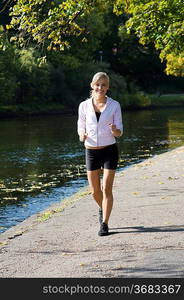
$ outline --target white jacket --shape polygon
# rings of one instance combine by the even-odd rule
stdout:
[[[116,142],[116,140],[111,131],[108,125],[112,124],[116,125],[117,129],[120,129],[122,135],[123,131],[122,116],[120,104],[116,101],[111,98],[107,97],[106,105],[100,116],[99,121],[97,121],[95,111],[93,106],[92,97],[80,103],[78,113],[78,121],[77,123],[78,135],[86,133],[87,137],[85,141],[85,146],[89,146],[94,147],[110,145]]]

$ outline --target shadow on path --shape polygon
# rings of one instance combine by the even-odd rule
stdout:
[[[173,225],[169,226],[162,226],[148,227],[140,226],[126,227],[110,228],[109,234],[112,235],[110,234],[127,233],[142,233],[159,232],[184,232],[184,225]],[[116,230],[118,231],[113,231]]]

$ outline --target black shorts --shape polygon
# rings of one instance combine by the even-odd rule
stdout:
[[[111,169],[115,170],[117,168],[118,160],[118,148],[116,143],[111,145],[110,145],[100,149],[86,149],[85,155],[86,159],[86,167],[88,171],[96,170],[102,168],[107,169]]]

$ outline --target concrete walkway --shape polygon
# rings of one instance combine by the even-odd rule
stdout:
[[[108,278],[112,277],[119,278],[156,278],[160,277],[164,278],[175,277],[184,278],[184,146],[171,151],[154,157],[132,166],[117,174],[115,179],[114,190],[115,201],[109,225],[110,229],[110,235],[102,238],[97,235],[99,228],[97,207],[91,197],[87,186],[78,193],[41,213],[31,217],[0,235],[0,277],[24,277],[28,278],[37,277],[47,277]]]

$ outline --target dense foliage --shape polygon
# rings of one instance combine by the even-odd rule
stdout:
[[[21,105],[57,103],[75,111],[80,101],[89,95],[89,83],[93,74],[98,71],[103,70],[108,72],[111,78],[111,84],[110,95],[118,99],[125,107],[144,107],[150,105],[150,99],[145,93],[156,93],[183,92],[184,87],[183,70],[183,9],[180,0],[145,1],[123,0],[54,0],[50,1],[44,0],[2,0],[0,6],[0,105]],[[166,71],[169,76],[165,75],[164,70]]]
[[[128,32],[133,30],[139,38],[140,43],[144,44],[154,43],[156,49],[160,50],[160,58],[166,61],[166,73],[171,75],[180,76],[184,76],[184,9],[183,0],[129,0],[121,1],[117,1],[120,3],[124,2],[123,11],[121,8],[121,12],[126,11],[130,16],[125,25]]]

